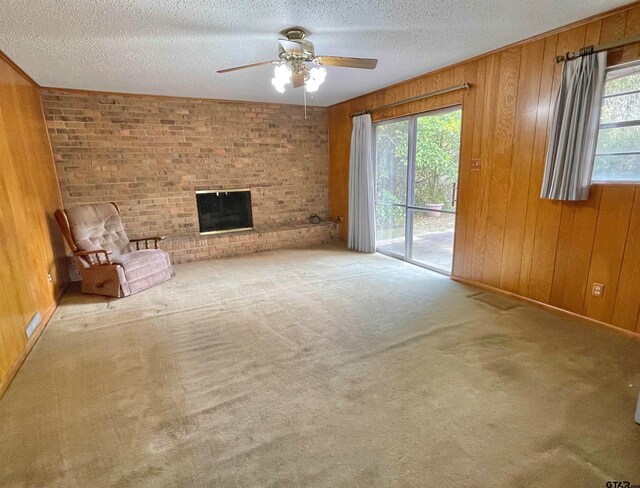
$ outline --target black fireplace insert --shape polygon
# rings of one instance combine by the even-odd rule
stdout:
[[[251,193],[249,189],[241,189],[239,190],[229,190],[197,191],[196,195],[200,233],[209,233],[248,230],[253,228],[251,200]]]

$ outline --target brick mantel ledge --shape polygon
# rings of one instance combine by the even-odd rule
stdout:
[[[269,227],[263,227],[248,231],[232,232],[204,235],[190,233],[169,235],[162,244],[162,248],[169,252],[175,264],[182,263],[277,249],[306,247],[326,243],[339,237],[339,229],[338,224],[331,222],[324,222],[317,224],[292,224],[287,226]]]

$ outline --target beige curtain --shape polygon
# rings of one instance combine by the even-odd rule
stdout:
[[[606,64],[606,51],[582,56],[564,63],[561,83],[555,104],[555,108],[548,136],[548,145],[543,183],[541,193],[542,198],[573,201],[588,199],[591,181],[591,177],[596,148],[601,104],[604,87]]]

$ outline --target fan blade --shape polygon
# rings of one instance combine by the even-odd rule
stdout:
[[[231,68],[219,70],[216,72],[220,74],[244,69],[251,68],[264,65],[273,64],[279,63],[281,61],[263,61],[265,62],[261,62],[245,65],[239,66]]]
[[[295,89],[304,85],[305,78],[305,74],[304,72],[300,72],[298,73],[293,73],[292,76],[292,84]]]
[[[279,39],[280,44],[285,51],[298,54],[304,54],[304,49],[301,43],[300,43],[295,40]]]
[[[331,56],[317,56],[315,59],[320,65],[367,69],[373,69],[377,67],[378,59]]]

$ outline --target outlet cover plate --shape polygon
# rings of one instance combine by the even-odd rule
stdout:
[[[593,296],[598,297],[602,297],[604,292],[604,284],[598,283],[593,283],[592,294]]]

